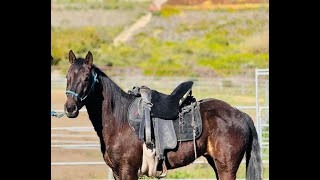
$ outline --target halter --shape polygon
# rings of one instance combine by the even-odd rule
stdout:
[[[80,99],[80,101],[81,101],[85,100],[94,87],[95,83],[98,82],[97,75],[97,73],[95,72],[92,73],[93,77],[93,83],[92,83],[89,91],[87,95],[83,97],[80,97],[78,93],[75,92],[70,90],[66,90],[66,93],[67,95],[70,94]]]

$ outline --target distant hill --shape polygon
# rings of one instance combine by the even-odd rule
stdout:
[[[268,0],[168,0],[166,4],[173,5],[196,5],[201,4],[207,1],[210,1],[210,3],[215,4],[237,4],[254,3],[267,3],[270,1]]]

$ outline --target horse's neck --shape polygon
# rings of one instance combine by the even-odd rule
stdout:
[[[96,131],[99,137],[102,136],[102,104],[103,100],[102,93],[102,88],[97,85],[96,86],[94,90],[88,99],[88,102],[85,104],[89,118],[91,121],[95,131]]]

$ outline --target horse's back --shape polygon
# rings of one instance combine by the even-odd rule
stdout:
[[[200,103],[200,107],[203,111],[207,111],[219,108],[220,109],[230,110],[234,110],[235,108],[226,102],[218,99],[210,98],[206,98],[208,99],[203,99],[199,101]]]
[[[245,134],[249,133],[250,130],[247,122],[246,121],[248,115],[245,113],[225,102],[221,100],[212,98],[207,98],[209,99],[204,99],[199,101],[200,103],[200,110],[202,118],[204,122],[202,123],[207,123],[211,125],[207,126],[211,130],[219,130],[219,131],[223,128],[228,128],[227,132],[228,131],[232,130],[237,131],[242,131],[239,133],[245,133]]]

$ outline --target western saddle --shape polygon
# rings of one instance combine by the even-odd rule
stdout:
[[[194,145],[195,159],[196,157],[196,148],[195,139],[200,136],[202,129],[202,124],[199,109],[199,105],[192,95],[192,89],[193,81],[188,81],[180,84],[176,87],[170,95],[167,95],[144,86],[138,87],[134,87],[128,93],[137,97],[130,106],[128,111],[129,123],[132,126],[139,138],[143,140],[146,144],[147,148],[151,149],[155,149],[155,153],[158,160],[158,166],[162,161],[162,171],[158,178],[165,177],[167,170],[165,164],[165,154],[164,150],[169,149],[174,149],[177,145],[177,141],[185,141],[194,140]]]

